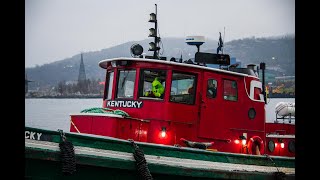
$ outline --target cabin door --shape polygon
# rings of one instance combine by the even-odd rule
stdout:
[[[204,138],[209,138],[211,139],[220,138],[221,131],[223,128],[223,123],[222,119],[223,113],[223,107],[221,107],[222,94],[222,90],[221,77],[219,74],[207,73],[209,72],[204,72],[201,94],[200,112],[200,116],[198,132],[198,136]]]

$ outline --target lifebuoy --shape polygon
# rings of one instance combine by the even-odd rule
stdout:
[[[258,136],[254,136],[250,138],[247,146],[248,150],[248,152],[249,154],[258,155],[264,154],[264,144],[262,139]]]

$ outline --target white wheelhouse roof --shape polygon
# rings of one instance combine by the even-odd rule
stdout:
[[[259,79],[258,77],[236,72],[229,71],[221,69],[213,68],[202,66],[191,64],[175,62],[171,61],[161,60],[152,59],[140,58],[132,58],[124,57],[120,57],[118,58],[114,58],[102,60],[99,62],[99,66],[102,68],[106,69],[107,67],[108,62],[115,61],[119,61],[124,60],[128,61],[145,62],[157,63],[162,64],[169,65],[173,65],[187,67],[200,69],[207,70],[215,72],[225,73],[234,75],[247,77],[251,77]]]

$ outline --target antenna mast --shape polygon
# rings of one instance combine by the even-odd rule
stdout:
[[[158,45],[158,41],[157,40],[158,36],[156,35],[158,35],[157,22],[157,4],[155,4],[155,11],[156,17],[155,26],[155,30],[156,36],[154,38],[154,42],[156,45],[156,47],[160,47]],[[154,56],[153,54],[154,58],[158,57],[158,50],[157,50],[155,51],[154,52]]]
[[[154,51],[153,56],[154,59],[158,59],[159,57],[159,52],[160,48],[159,45],[160,37],[157,36],[158,33],[157,32],[158,28],[157,23],[157,4],[155,4],[155,13],[151,13],[150,15],[150,19],[149,22],[154,23],[155,23],[155,28],[150,28],[149,30],[150,32],[149,37],[154,37],[154,42],[150,42],[149,44],[150,46],[149,51]]]

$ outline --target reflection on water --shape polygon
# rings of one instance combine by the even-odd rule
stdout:
[[[83,110],[88,108],[97,107],[102,107],[102,99],[100,98],[98,99],[25,99],[25,126],[53,130],[61,129],[69,133],[70,123],[70,118],[69,113],[78,113]],[[273,122],[276,118],[275,107],[278,102],[295,102],[294,98],[275,98],[271,99],[268,99],[268,103],[266,106],[266,117],[268,122]]]

